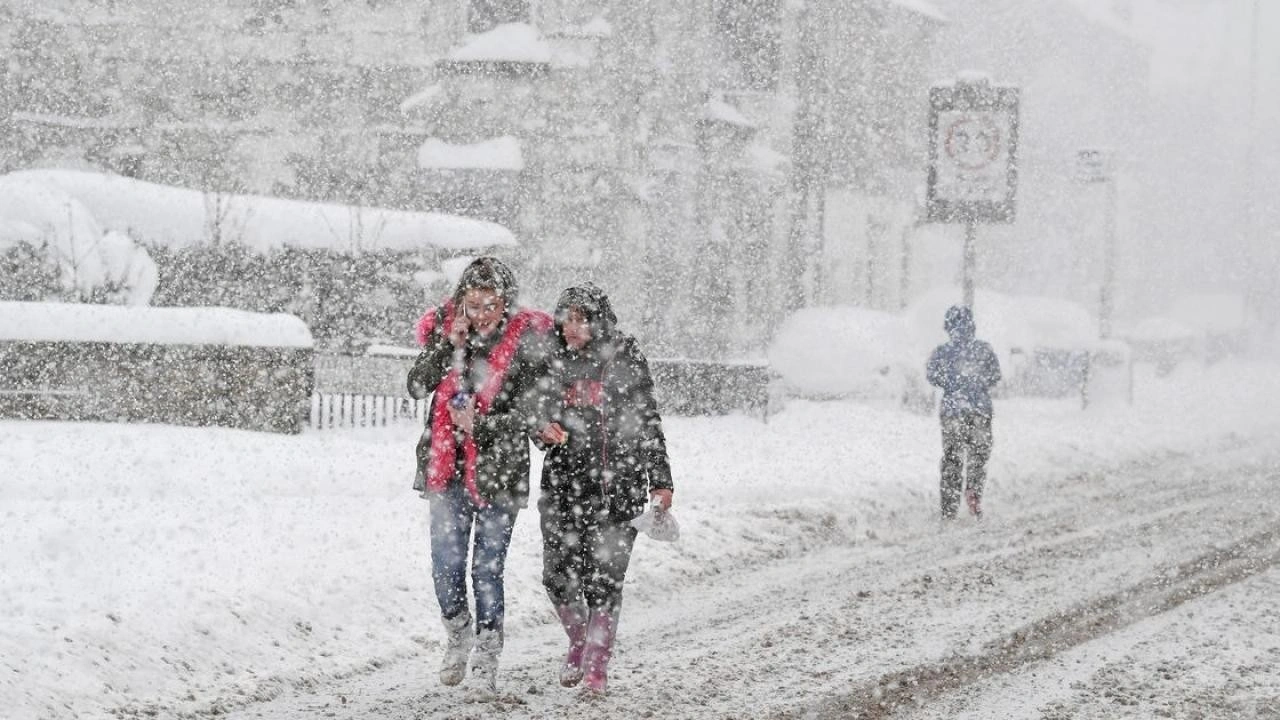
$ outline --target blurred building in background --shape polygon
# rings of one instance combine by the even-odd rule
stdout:
[[[1145,52],[1121,21],[1072,0],[1030,4],[1009,0],[652,0],[637,3],[600,0],[218,0],[209,2],[55,0],[0,10],[0,43],[11,56],[0,72],[0,168],[87,167],[211,191],[244,192],[414,210],[439,210],[499,221],[515,232],[526,302],[548,306],[560,288],[585,276],[610,288],[626,326],[639,333],[654,354],[720,358],[758,355],[786,310],[827,302],[895,309],[931,284],[947,281],[954,242],[946,228],[921,228],[916,215],[924,167],[927,86],[973,68],[1024,88],[1019,221],[993,233],[979,272],[997,283],[1017,275],[1028,255],[1049,249],[1079,259],[1096,214],[1066,167],[1077,145],[1134,141],[1144,109]],[[1093,267],[1069,267],[1061,292],[1086,294]]]

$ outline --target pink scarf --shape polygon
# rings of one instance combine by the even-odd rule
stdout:
[[[458,450],[453,423],[448,407],[448,401],[459,388],[461,380],[459,368],[451,368],[435,390],[431,412],[431,449],[425,472],[428,491],[442,492],[453,477]],[[504,382],[507,373],[518,350],[519,340],[526,328],[545,335],[554,326],[551,316],[541,311],[520,309],[507,321],[501,337],[488,355],[489,373],[481,387],[475,393],[477,415],[487,415]],[[464,485],[477,506],[484,507],[488,504],[481,496],[476,485],[476,468],[478,452],[473,437],[469,434],[464,436],[462,447],[465,462]],[[420,345],[425,345],[436,324],[437,308],[431,308],[420,320],[417,326],[417,338]],[[450,299],[443,305],[442,332],[447,337],[455,316],[455,305]]]

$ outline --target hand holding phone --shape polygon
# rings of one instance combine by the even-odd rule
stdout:
[[[448,338],[452,345],[457,348],[461,348],[465,346],[470,330],[470,322],[464,313],[459,313],[453,319],[449,329]]]

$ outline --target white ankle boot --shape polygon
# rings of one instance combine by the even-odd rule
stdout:
[[[497,673],[500,655],[503,648],[503,637],[500,631],[487,629],[479,631],[471,654],[470,667],[472,681],[468,685],[482,697],[494,697],[497,693]]]
[[[474,635],[472,628],[472,619],[469,611],[465,610],[454,618],[442,618],[446,633],[446,644],[439,674],[442,685],[453,686],[461,683],[466,673],[468,658],[473,645]]]

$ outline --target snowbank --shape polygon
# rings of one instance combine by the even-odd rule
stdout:
[[[111,305],[13,302],[0,302],[0,341],[58,341],[184,345],[220,345],[266,347],[310,348],[313,344],[309,329],[301,319],[289,314],[264,314],[219,307],[123,307]]]

